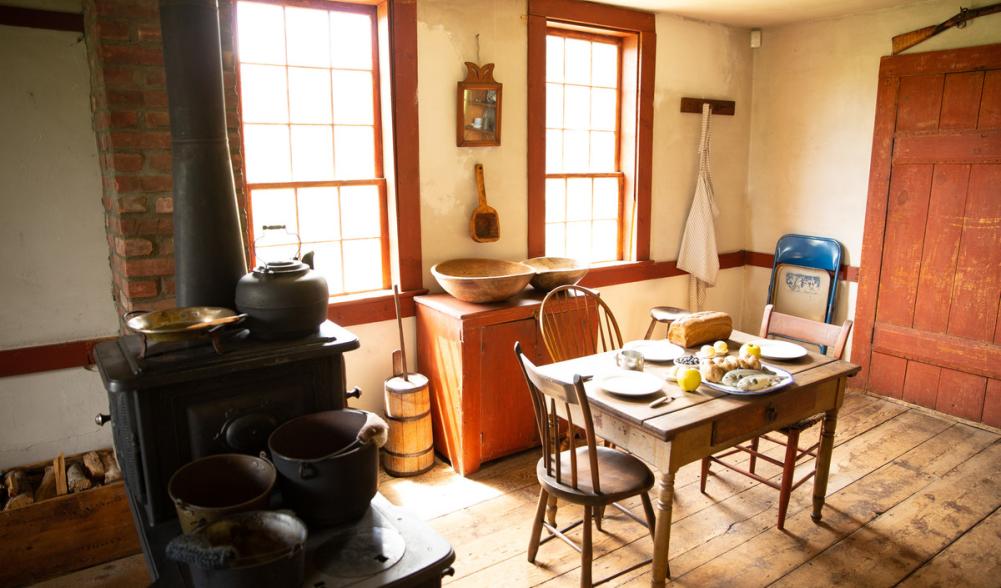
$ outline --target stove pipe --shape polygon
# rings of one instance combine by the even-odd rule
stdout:
[[[215,0],[160,0],[160,13],[172,138],[173,184],[173,214],[175,245],[177,306],[217,306],[234,308],[235,284],[247,271],[226,126],[218,7]]]

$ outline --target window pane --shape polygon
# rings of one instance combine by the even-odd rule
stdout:
[[[563,170],[566,172],[584,172],[588,170],[589,154],[589,147],[588,143],[589,135],[588,131],[564,131],[564,137]]]
[[[545,191],[546,211],[545,222],[550,223],[564,220],[566,203],[565,196],[565,180],[561,179],[547,179],[545,183]]]
[[[583,221],[585,222],[570,222],[566,224],[566,256],[571,257],[586,262],[591,262],[590,242],[591,238],[591,222]]]
[[[323,10],[292,7],[287,7],[285,13],[287,37],[287,59],[289,65],[295,65],[325,67],[329,66],[329,35],[327,11]]]
[[[254,252],[256,264],[261,265],[274,261],[285,261],[293,259],[298,253],[299,249],[298,245],[285,245],[281,246],[274,246],[256,247]]]
[[[331,294],[339,294],[344,292],[342,269],[341,244],[338,241],[337,243],[327,243],[311,245],[303,249],[308,252],[310,250],[314,251],[314,264],[315,268],[327,281],[328,285],[328,289]]]
[[[562,37],[556,36],[547,36],[546,78],[550,82],[562,82],[564,77],[564,42]]]
[[[238,30],[239,40],[238,49],[240,61],[245,62],[276,64],[283,64],[285,59],[284,16],[282,6],[251,2],[238,2]]]
[[[332,74],[333,84],[333,100],[334,122],[340,124],[359,124],[368,125],[373,124],[374,116],[373,111],[372,74],[368,72],[333,70]]]
[[[341,198],[342,234],[344,239],[371,237],[378,237],[381,232],[381,221],[379,201],[380,196],[378,187],[373,185],[366,185],[362,186],[345,186],[341,188]]]
[[[293,189],[256,189],[251,192],[251,205],[255,248],[296,243],[294,234],[297,230],[295,211],[295,194]],[[265,225],[285,225],[286,229],[263,230]]]
[[[340,218],[338,208],[338,189],[334,187],[298,188],[298,212],[300,235],[303,241],[326,241],[340,239]]]
[[[610,172],[615,170],[615,133],[611,132],[604,132],[594,131],[590,133],[591,138],[590,171]]]
[[[591,80],[590,42],[578,39],[568,38],[565,41],[565,69],[566,83],[581,84],[589,84]]]
[[[605,221],[595,221],[592,226],[591,249],[591,259],[596,262],[613,260],[618,257],[617,246],[617,221],[607,220]]]
[[[595,178],[593,186],[594,214],[594,219],[617,219],[619,211],[619,197],[618,190],[619,182],[618,178]]]
[[[372,69],[372,59],[371,18],[365,14],[332,11],[330,15],[331,33],[331,63],[333,67],[355,69]]]
[[[288,107],[286,89],[286,71],[284,67],[276,66],[242,65],[240,75],[242,108],[244,121],[248,123],[283,123],[288,122]]]
[[[561,257],[566,256],[565,245],[565,223],[553,223],[551,224],[546,224],[546,239],[545,252],[547,256],[552,256]]]
[[[288,72],[290,108],[292,122],[303,123],[331,123],[331,99],[330,80],[327,70],[308,68],[289,68]]]
[[[333,160],[331,127],[327,125],[306,126],[302,125],[292,125],[291,129],[292,145],[292,171],[293,179],[297,181],[307,181],[328,180],[333,177]]]
[[[378,289],[382,287],[382,264],[381,243],[379,239],[368,239],[356,241],[342,241],[344,256],[345,284],[343,289],[347,292],[355,292]]]
[[[564,115],[564,127],[570,129],[588,129],[590,104],[590,89],[580,86],[565,86]]]
[[[600,88],[593,88],[591,92],[590,128],[597,130],[615,131],[617,115],[616,106],[616,90]]]
[[[291,179],[290,168],[289,134],[287,125],[264,125],[244,124],[244,136],[247,179],[248,183],[277,182],[289,181]]]
[[[563,128],[563,86],[559,84],[546,84],[546,113],[547,117],[546,124],[547,128]]]
[[[563,169],[563,132],[559,130],[547,130],[546,137],[546,169],[547,173],[560,173]]]
[[[374,164],[375,152],[373,127],[334,126],[336,179],[348,179],[371,178],[375,177],[375,168]]]
[[[618,45],[603,43],[592,43],[591,63],[592,69],[592,78],[591,83],[596,86],[614,87],[618,87]]]
[[[567,180],[566,195],[566,216],[568,221],[579,220],[587,220],[591,218],[592,207],[591,178],[571,178]]]

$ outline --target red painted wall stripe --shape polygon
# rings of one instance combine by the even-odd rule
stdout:
[[[92,363],[91,351],[96,344],[115,338],[110,336],[98,338],[37,346],[4,350],[0,350],[0,377],[4,377],[85,366]]]

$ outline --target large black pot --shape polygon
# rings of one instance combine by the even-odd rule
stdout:
[[[167,555],[173,560],[187,564],[191,581],[195,588],[240,588],[251,586],[258,588],[283,588],[300,586],[304,579],[306,527],[298,518],[281,512],[255,511],[230,516],[211,523],[191,534],[178,536],[167,546]]]
[[[360,443],[344,452],[346,447],[356,443],[358,434],[367,421],[367,412],[351,409],[314,413],[293,419],[280,426],[271,434],[268,443],[273,462],[279,472],[282,495],[286,505],[311,524],[334,525],[358,519],[365,513],[378,488],[378,446],[373,443]]]
[[[305,255],[303,260],[275,261],[263,264],[241,278],[236,286],[235,300],[238,311],[247,315],[247,325],[255,337],[266,339],[283,339],[300,337],[313,333],[326,318],[329,293],[327,282],[320,274],[312,269],[312,253]]]

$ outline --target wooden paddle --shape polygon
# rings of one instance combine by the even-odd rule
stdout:
[[[469,226],[471,238],[477,242],[493,242],[498,240],[500,231],[498,214],[495,209],[487,205],[485,190],[484,176],[482,164],[477,163],[474,167],[476,179],[479,204],[472,214]]]

